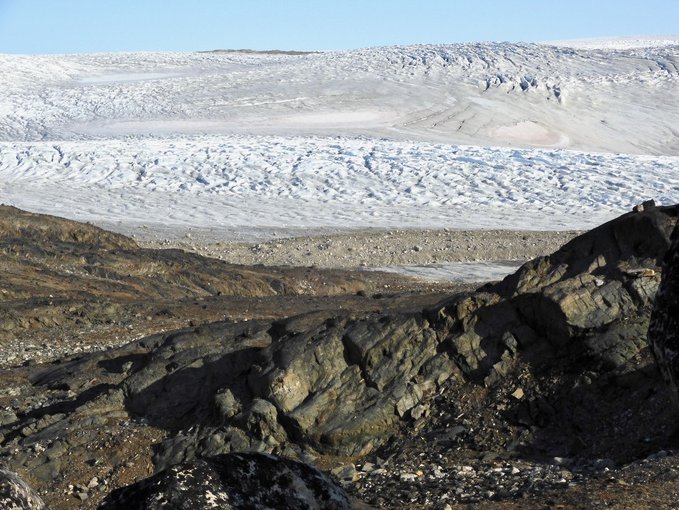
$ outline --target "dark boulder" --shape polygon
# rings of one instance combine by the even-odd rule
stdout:
[[[291,510],[341,510],[353,508],[346,493],[327,476],[308,465],[271,455],[252,453],[238,453],[221,455],[176,465],[140,482],[113,491],[100,505],[100,510],[158,510],[163,509],[188,510],[216,508],[222,510],[249,510],[268,509]]]

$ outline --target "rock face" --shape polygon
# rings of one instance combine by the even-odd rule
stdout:
[[[6,470],[0,469],[0,509],[5,510],[42,510],[47,508],[42,500],[36,492],[15,474]]]
[[[162,468],[192,457],[245,449],[276,451],[295,456],[303,454],[363,455],[382,445],[404,420],[416,420],[427,416],[431,398],[449,378],[459,382],[470,380],[492,386],[513,370],[518,356],[545,366],[563,357],[574,356],[614,369],[636,356],[645,346],[652,300],[660,281],[659,264],[670,245],[669,237],[679,211],[678,207],[633,212],[573,240],[555,254],[532,261],[501,283],[475,293],[458,295],[432,309],[417,314],[356,318],[339,315],[307,315],[272,324],[250,325],[247,331],[219,331],[219,341],[223,355],[215,364],[202,363],[199,387],[231,402],[226,413],[220,403],[202,401],[194,394],[186,396],[180,409],[167,409],[165,403],[176,402],[184,390],[189,372],[180,368],[194,362],[199,335],[215,335],[208,331],[183,333],[159,344],[151,357],[159,361],[130,376],[126,383],[127,409],[161,421],[166,428],[186,430],[186,425],[174,417],[199,413],[203,426],[188,432],[180,431],[160,446],[155,461]],[[259,350],[229,352],[224,338],[238,338],[238,345],[260,345]],[[174,361],[177,372],[175,378],[167,375],[167,366]],[[164,402],[156,412],[154,402]]]
[[[657,294],[649,332],[649,339],[655,356],[664,378],[669,385],[672,397],[677,407],[679,407],[679,274],[679,225],[672,234],[673,243],[665,258],[665,264],[662,275],[662,283]]]
[[[645,346],[650,312],[654,296],[660,282],[660,267],[664,256],[670,246],[670,235],[677,219],[678,207],[647,208],[642,212],[632,212],[574,239],[553,255],[532,260],[492,289],[508,301],[521,317],[521,323],[528,326],[548,341],[546,346],[555,349],[580,348],[582,343],[591,355],[612,367],[619,366],[632,357]]]
[[[349,510],[351,506],[348,496],[325,475],[316,469],[303,464],[269,455],[249,453],[223,455],[176,465],[136,484],[113,491],[100,506],[100,510],[159,510],[169,508],[180,510],[206,509],[239,510],[277,509],[282,510]]]
[[[251,450],[310,462],[322,456],[338,457],[375,455],[405,427],[418,427],[441,414],[432,406],[441,395],[458,395],[461,401],[477,387],[489,392],[502,390],[504,381],[513,380],[503,418],[531,433],[515,439],[524,446],[540,444],[540,429],[551,426],[563,436],[542,448],[552,456],[595,451],[598,438],[573,444],[583,429],[592,426],[591,415],[609,404],[596,396],[613,387],[612,399],[627,393],[643,378],[654,381],[643,356],[653,300],[660,281],[660,267],[679,213],[679,205],[631,212],[570,242],[554,254],[533,260],[503,282],[449,298],[435,306],[413,313],[351,313],[334,310],[313,312],[277,321],[219,322],[146,337],[117,348],[27,370],[30,398],[0,417],[0,453],[13,469],[24,469],[47,484],[58,477],[64,465],[75,461],[110,464],[111,473],[121,464],[109,437],[148,437],[154,442],[152,470],[160,471],[187,465],[200,472],[213,473],[216,464],[185,462]],[[577,388],[568,377],[559,391],[541,391],[539,378],[560,377],[559,373],[578,373]],[[92,448],[109,448],[111,458],[91,458]],[[168,483],[181,469],[158,475],[157,482]],[[466,431],[477,427],[476,423],[455,423],[449,423]],[[614,442],[625,435],[603,430]]]

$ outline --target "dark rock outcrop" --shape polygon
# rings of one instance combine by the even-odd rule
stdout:
[[[632,212],[574,239],[554,254],[531,261],[492,289],[511,303],[521,318],[522,324],[527,325],[547,340],[550,347],[557,349],[583,348],[594,358],[612,367],[619,366],[630,359],[646,345],[646,333],[654,296],[660,282],[660,268],[664,256],[670,246],[670,236],[679,212],[678,206],[655,208],[646,207],[643,212]]]
[[[0,509],[5,510],[44,510],[47,508],[40,496],[27,484],[13,472],[0,469]]]
[[[557,367],[560,373],[577,373],[578,388],[571,384],[576,378],[563,377],[564,388],[516,396],[505,414],[537,439],[540,427],[555,426],[574,436],[591,422],[590,414],[603,406],[596,396],[614,387],[605,397],[616,398],[643,378],[653,381],[647,364],[639,360],[647,345],[646,336],[654,296],[660,282],[660,264],[670,245],[670,236],[679,215],[679,206],[651,208],[625,215],[573,240],[554,254],[531,261],[502,282],[471,293],[458,294],[430,308],[414,313],[351,313],[339,311],[314,312],[277,321],[221,322],[150,336],[117,348],[30,370],[30,382],[35,392],[43,392],[27,409],[8,417],[0,428],[1,449],[11,466],[20,467],[46,483],[58,476],[64,451],[77,456],[87,445],[99,442],[102,429],[145,431],[145,427],[163,432],[153,450],[156,471],[191,461],[234,452],[257,451],[310,461],[322,456],[362,457],[383,447],[405,427],[417,427],[431,419],[434,398],[444,392],[462,394],[466,386],[492,391],[523,369],[528,380]],[[543,449],[553,456],[595,448],[564,442]],[[623,381],[626,386],[609,384],[613,379]]]
[[[670,389],[671,394],[676,406],[679,407],[679,224],[673,232],[673,243],[665,258],[665,264],[662,274],[662,283],[657,294],[649,331],[649,340],[662,374]]]
[[[352,508],[347,494],[328,477],[316,469],[301,463],[269,455],[252,453],[220,455],[177,465],[130,486],[114,490],[100,506],[100,510],[157,510],[170,508],[178,510],[211,509],[238,510],[278,509],[283,510],[347,510]]]

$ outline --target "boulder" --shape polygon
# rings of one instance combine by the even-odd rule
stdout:
[[[206,509],[239,510],[277,509],[282,510],[343,510],[353,508],[347,494],[328,477],[316,469],[301,463],[271,455],[251,453],[221,455],[179,464],[158,473],[151,477],[129,486],[117,489],[107,496],[100,506],[100,510],[157,510],[169,508],[180,510]]]
[[[38,494],[16,474],[6,470],[0,469],[0,509],[5,510],[42,510],[47,508],[45,504]]]

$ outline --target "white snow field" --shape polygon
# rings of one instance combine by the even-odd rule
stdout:
[[[359,228],[434,228],[583,229],[603,222],[652,197],[661,203],[679,202],[679,39],[667,39],[650,44],[630,43],[581,47],[499,43],[396,47],[298,55],[234,52],[101,54],[49,56],[0,55],[0,202],[36,211],[64,216],[127,231],[141,225],[171,231],[201,229],[223,238]]]
[[[243,229],[272,230],[337,229],[377,227],[399,228],[530,229],[559,230],[592,227],[651,197],[664,204],[679,200],[679,158],[672,156],[639,156],[586,153],[560,150],[492,148],[375,139],[215,135],[185,138],[44,142],[17,142],[0,144],[0,195],[2,200],[26,209],[107,224],[190,227],[207,227],[225,238]]]
[[[0,55],[0,140],[14,141],[55,140],[132,135],[223,134],[328,135],[363,136],[478,145],[543,146],[593,151],[679,155],[679,41],[674,44],[623,49],[583,49],[542,45],[497,43],[374,48],[365,50],[299,55],[281,55],[229,52],[169,54],[154,53],[47,56]]]

